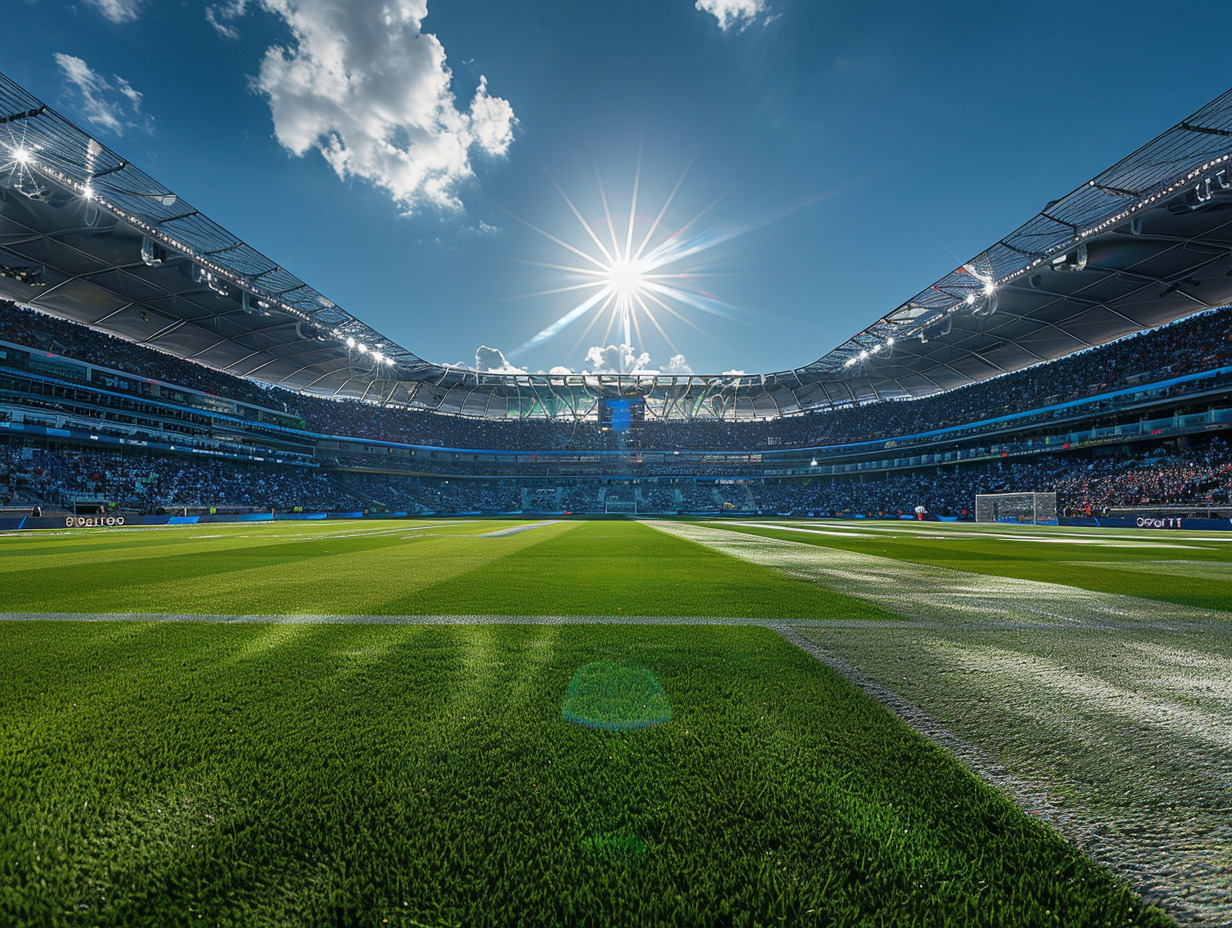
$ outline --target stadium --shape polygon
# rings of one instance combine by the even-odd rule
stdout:
[[[0,74],[0,737],[0,922],[11,925],[806,925],[1221,925],[1232,918],[1232,90],[1055,200],[1022,225],[802,367],[766,373],[501,373],[426,361],[281,266],[12,79]]]

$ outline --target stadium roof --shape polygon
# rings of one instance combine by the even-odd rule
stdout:
[[[1232,300],[1232,90],[1044,210],[985,251],[812,363],[794,370],[753,376],[492,374],[431,364],[377,332],[206,216],[7,78],[0,74],[0,296],[223,370],[293,390],[478,416],[593,417],[602,397],[642,394],[656,417],[756,418],[879,399],[923,396],[1010,372],[1165,323]]]

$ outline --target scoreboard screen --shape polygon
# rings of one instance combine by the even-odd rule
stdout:
[[[600,424],[603,429],[618,433],[630,431],[634,424],[644,421],[645,411],[644,400],[640,397],[606,399],[602,401],[600,412]]]

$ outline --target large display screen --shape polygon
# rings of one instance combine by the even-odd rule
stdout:
[[[628,431],[634,424],[644,421],[645,410],[644,401],[641,397],[606,399],[601,403],[600,418],[600,424],[603,429],[618,433]]]

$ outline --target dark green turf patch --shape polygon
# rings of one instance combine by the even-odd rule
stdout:
[[[37,622],[0,624],[0,923],[7,926],[382,925],[1161,925],[1167,922],[1049,831],[1025,816],[846,682],[764,628],[560,626],[276,626]],[[560,707],[578,667],[601,662],[648,668],[672,704],[672,722],[638,731],[597,731],[564,722]]]
[[[696,616],[743,617],[770,619],[902,619],[879,607],[763,566],[752,564],[635,522],[606,521],[578,523],[572,532],[547,535],[543,529],[517,537],[538,536],[537,542],[420,591],[414,596],[388,603],[388,611],[396,614],[404,607],[430,603],[423,611],[440,614]]]
[[[335,522],[314,532],[298,523],[262,525],[218,539],[207,525],[188,530],[0,539],[0,612],[42,612],[237,614],[590,616],[626,615],[816,619],[896,619],[880,608],[760,566],[750,564],[634,522],[564,522],[505,537],[475,537],[511,523],[476,521],[459,524],[450,531],[396,532],[383,522],[372,535],[356,524],[354,537],[330,537],[340,530]]]

